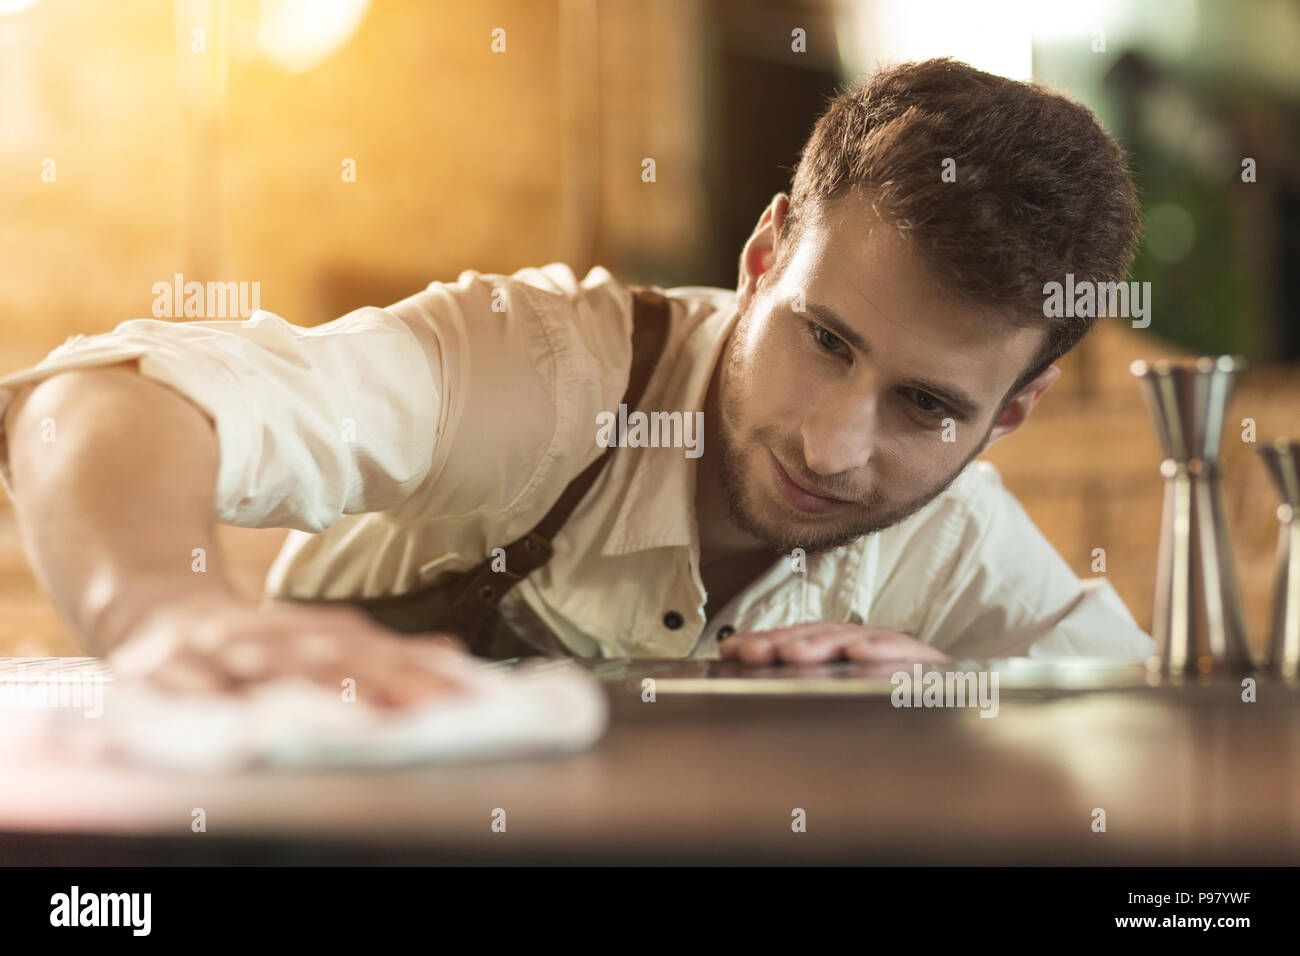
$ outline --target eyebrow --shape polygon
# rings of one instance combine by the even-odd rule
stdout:
[[[944,402],[959,418],[974,419],[979,411],[979,405],[958,388],[928,379],[911,378],[906,385],[929,393]],[[866,356],[870,356],[873,350],[870,344],[840,316],[832,309],[821,304],[806,303],[806,311],[816,317],[829,331]]]

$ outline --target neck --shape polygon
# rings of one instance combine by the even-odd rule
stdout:
[[[718,395],[721,361],[713,374],[705,401],[703,455],[697,460],[695,496],[695,510],[699,536],[701,568],[720,561],[759,555],[767,550],[762,542],[739,527],[731,519],[722,485],[721,448],[717,437],[720,414]]]

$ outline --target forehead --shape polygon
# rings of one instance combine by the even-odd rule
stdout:
[[[1033,359],[1045,338],[1045,327],[1024,326],[950,296],[901,231],[879,219],[863,201],[851,196],[829,203],[819,215],[804,222],[792,249],[782,250],[785,263],[775,292],[781,296],[803,294],[807,303],[831,309],[867,342],[877,367],[901,373],[948,379],[982,404],[996,404]]]

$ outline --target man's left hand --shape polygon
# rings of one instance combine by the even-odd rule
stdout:
[[[795,663],[810,664],[839,660],[874,662],[925,662],[954,660],[949,655],[913,637],[888,628],[829,621],[818,621],[765,631],[740,632],[729,636],[718,644],[722,658],[753,664]]]

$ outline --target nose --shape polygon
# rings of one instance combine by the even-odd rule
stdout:
[[[873,453],[877,422],[876,400],[874,395],[856,392],[842,401],[819,402],[804,419],[801,430],[805,463],[815,473],[828,477],[852,471],[867,466]]]

